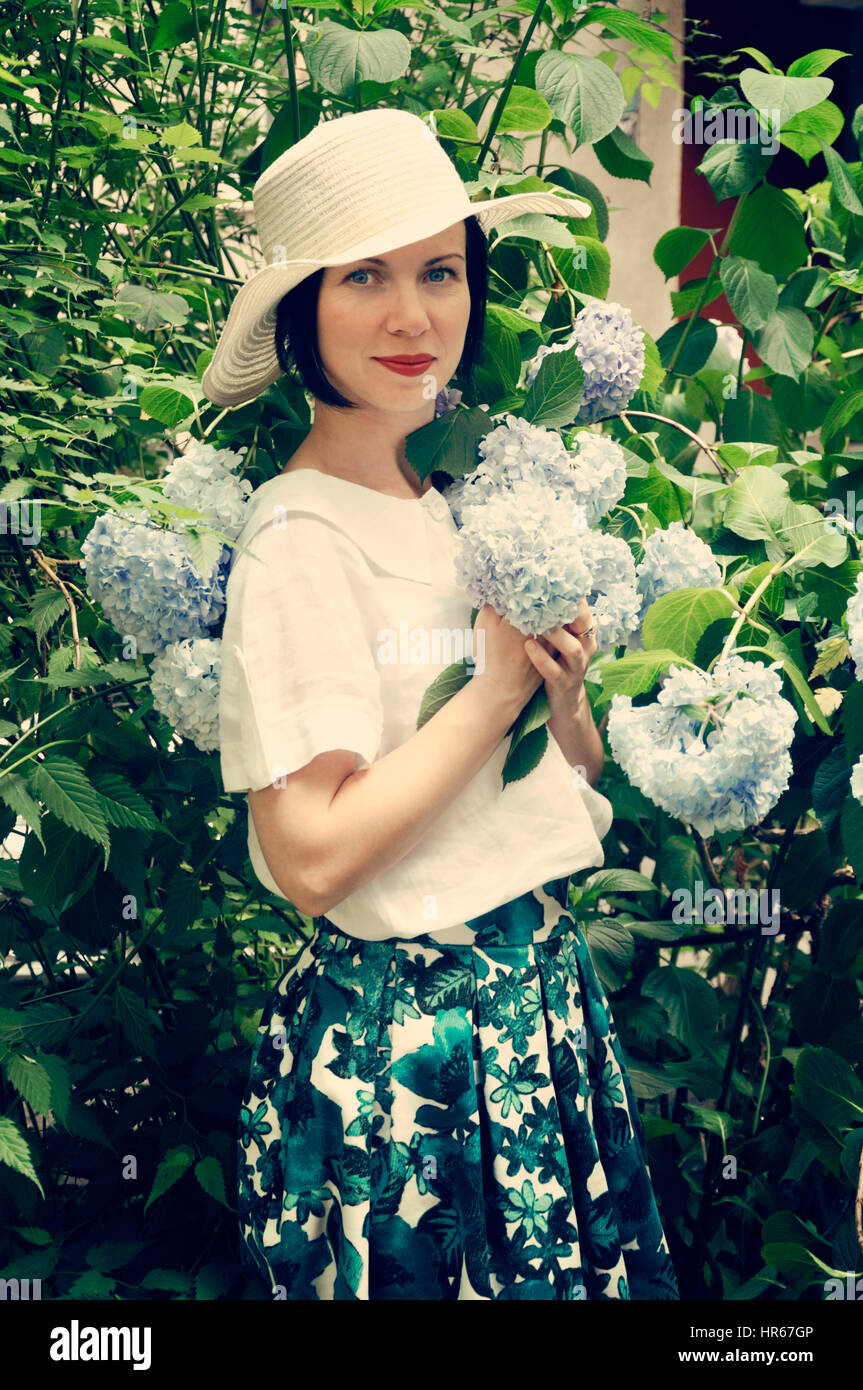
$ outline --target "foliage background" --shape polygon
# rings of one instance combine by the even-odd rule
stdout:
[[[564,334],[587,296],[608,295],[607,208],[599,188],[545,152],[590,144],[609,174],[649,181],[651,162],[617,126],[634,93],[653,104],[672,79],[671,35],[626,10],[554,0],[496,6],[368,3],[266,8],[250,16],[228,5],[23,2],[2,7],[1,296],[0,498],[11,516],[22,500],[41,501],[38,545],[5,524],[0,579],[0,830],[10,857],[0,860],[0,1208],[2,1276],[41,1280],[45,1298],[262,1298],[237,1263],[234,1150],[237,1112],[262,1002],[314,924],[260,887],[247,858],[245,800],[221,793],[218,758],[180,741],[151,705],[147,665],[103,619],[83,586],[80,544],[100,511],[144,505],[164,525],[173,517],[157,483],[181,433],[246,450],[243,471],[255,486],[279,470],[310,423],[305,395],[284,378],[248,407],[220,412],[202,397],[199,381],[233,294],[255,264],[247,217],[225,194],[232,187],[247,198],[258,173],[324,115],[386,103],[429,113],[469,186],[510,192],[546,179],[589,198],[595,216],[568,225],[535,217],[493,247],[487,346],[468,401],[564,427],[575,417],[572,390],[523,398],[520,370],[541,343]],[[712,145],[699,166],[717,201],[735,200],[727,235],[672,227],[650,253],[670,279],[709,241],[711,271],[671,294],[672,328],[649,346],[645,376],[628,412],[603,427],[627,448],[629,483],[611,528],[638,546],[648,531],[684,518],[724,565],[725,591],[687,591],[654,604],[639,651],[602,655],[589,688],[598,718],[615,688],[647,700],[674,653],[707,662],[727,638],[780,659],[799,715],[792,784],[763,825],[707,841],[642,798],[608,759],[601,787],[615,804],[603,871],[574,877],[573,901],[612,1004],[646,1120],[653,1176],[685,1299],[823,1299],[827,1276],[863,1269],[853,1210],[863,1138],[863,1025],[861,1019],[863,809],[848,793],[849,768],[863,750],[863,706],[842,617],[860,569],[857,537],[824,525],[826,505],[855,491],[863,433],[860,161],[845,164],[833,149],[844,116],[829,100],[832,51],[802,56],[785,75],[753,49],[734,56],[715,105],[782,110],[781,140],[813,171],[806,193],[773,187],[764,149],[730,141]],[[672,893],[696,884],[780,888],[781,930],[674,922]],[[458,473],[470,442],[443,429],[413,442],[422,467]],[[734,352],[708,319],[723,290],[743,335]],[[196,543],[203,561],[218,542],[201,527]]]

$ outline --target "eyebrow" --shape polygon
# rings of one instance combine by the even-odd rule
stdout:
[[[423,266],[430,266],[444,260],[456,257],[465,261],[465,257],[460,253],[447,253],[430,259],[425,262]],[[377,265],[386,265],[385,259],[374,257],[365,257],[364,260]]]

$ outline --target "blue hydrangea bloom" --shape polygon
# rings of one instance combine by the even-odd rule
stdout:
[[[626,464],[624,452],[617,443],[608,437],[585,429],[576,434],[573,450],[568,454],[572,467],[572,478],[577,498],[587,510],[589,524],[593,525],[613,507],[624,494],[626,483]]]
[[[537,480],[522,480],[491,492],[480,506],[465,507],[455,560],[456,578],[476,608],[487,603],[524,635],[536,635],[573,621],[590,589],[590,574],[581,556],[580,538],[567,509],[559,505],[556,490]]]
[[[479,442],[480,461],[470,472],[446,488],[445,493],[456,522],[461,525],[465,509],[521,482],[536,482],[551,488],[570,510],[576,505],[586,511],[588,524],[592,525],[623,496],[626,480],[625,456],[614,440],[585,431],[578,434],[574,451],[568,452],[557,432],[510,415]]]
[[[662,595],[677,589],[689,587],[710,588],[722,584],[722,572],[708,545],[680,521],[675,521],[667,528],[653,532],[645,541],[643,557],[636,570],[638,586],[642,599],[640,622],[653,602]]]
[[[630,311],[618,303],[595,300],[586,305],[576,316],[572,334],[562,343],[541,346],[529,365],[526,381],[531,385],[543,360],[551,353],[574,351],[585,375],[583,400],[576,418],[579,422],[588,423],[617,414],[627,406],[636,392],[644,370],[645,354],[643,330],[634,324]]]
[[[613,647],[626,642],[628,634],[638,627],[640,599],[636,586],[635,564],[630,547],[622,538],[593,530],[588,530],[579,536],[582,557],[591,576],[591,586],[587,601],[597,625],[596,641],[600,649]]]
[[[221,640],[213,637],[175,642],[152,661],[150,683],[155,707],[168,721],[181,738],[188,739],[205,753],[219,749],[218,702],[221,671]]]
[[[184,454],[178,454],[166,471],[162,483],[163,495],[178,506],[199,512],[199,518],[178,520],[171,523],[176,531],[184,526],[204,525],[212,527],[236,539],[244,523],[248,498],[252,491],[251,481],[236,476],[234,469],[241,464],[245,448],[236,452],[195,441]]]
[[[782,697],[778,661],[766,666],[732,654],[717,663],[712,673],[672,665],[655,702],[634,708],[631,697],[615,693],[609,710],[608,735],[612,754],[632,784],[669,814],[693,826],[703,835],[747,828],[764,819],[788,785],[793,765],[789,751],[797,715],[793,705]],[[703,722],[709,709],[715,718]]]
[[[160,652],[177,640],[208,636],[208,628],[219,621],[224,611],[229,548],[223,544],[218,561],[208,575],[202,576],[194,565],[182,537],[149,524],[145,511],[129,513],[106,513],[98,517],[81,546],[87,584],[91,597],[102,606],[106,618],[120,634],[135,636],[140,653]]]
[[[863,582],[863,571],[857,577],[855,590],[849,600],[846,610],[846,616],[851,657],[858,672],[863,671]]]

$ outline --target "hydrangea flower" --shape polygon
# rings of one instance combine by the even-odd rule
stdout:
[[[863,582],[863,571],[857,577],[855,590],[847,603],[846,614],[851,657],[858,672],[863,671]]]
[[[437,395],[435,399],[434,420],[451,411],[459,404],[462,398],[462,392],[456,388],[444,387]]]
[[[524,635],[535,635],[573,621],[590,589],[592,579],[581,554],[580,537],[566,508],[559,506],[556,490],[534,479],[514,481],[507,489],[492,490],[481,506],[466,506],[455,561],[457,580],[477,608],[487,603]]]
[[[119,633],[135,636],[140,653],[160,652],[178,640],[208,636],[208,628],[219,621],[224,610],[229,548],[223,544],[219,558],[208,575],[201,575],[192,561],[183,538],[149,524],[145,511],[129,513],[106,513],[98,517],[81,547],[88,589],[93,599],[101,604],[106,617]]]
[[[788,786],[792,765],[789,749],[797,716],[794,707],[782,697],[778,661],[766,666],[732,654],[717,663],[712,673],[672,665],[655,702],[634,708],[631,697],[615,692],[609,709],[608,736],[613,755],[632,784],[671,815],[694,826],[704,837],[720,831],[745,829],[764,818]]]
[[[150,683],[155,708],[166,718],[180,737],[191,740],[201,751],[210,752],[219,749],[218,702],[221,671],[221,640],[213,637],[175,642],[152,660]]]
[[[546,485],[558,491],[572,485],[568,454],[558,433],[532,424],[518,417],[507,415],[502,423],[483,437],[479,444],[480,460],[472,470],[445,489],[445,495],[457,524],[462,525],[464,511],[470,505],[481,503],[522,482],[531,482]]]
[[[854,765],[851,772],[850,783],[850,787],[851,793],[859,802],[863,803],[863,756],[861,756]]]
[[[247,502],[252,490],[251,481],[237,477],[233,470],[240,465],[245,448],[235,452],[229,449],[216,449],[211,445],[196,440],[185,454],[178,454],[166,471],[162,484],[163,495],[178,506],[200,512],[200,521],[187,519],[173,523],[175,528],[204,524],[231,536],[235,540],[239,535],[245,520]]]
[[[635,562],[629,545],[621,538],[597,531],[587,530],[579,536],[581,554],[590,574],[591,586],[587,601],[598,627],[596,639],[600,647],[614,647],[626,641],[629,633],[638,627],[640,599],[636,586]]]
[[[625,457],[620,447],[611,439],[585,431],[577,437],[576,448],[569,453],[557,432],[510,415],[479,442],[480,460],[473,470],[444,489],[456,522],[460,525],[465,507],[484,501],[502,490],[527,481],[540,483],[549,487],[570,507],[580,505],[586,511],[588,524],[593,524],[623,496],[626,480]]]
[[[587,509],[589,525],[593,525],[613,507],[624,494],[626,483],[626,467],[625,456],[620,446],[609,437],[583,430],[576,436],[574,449],[570,453],[573,483],[578,499]]]
[[[644,370],[645,354],[643,330],[634,324],[630,311],[618,303],[595,300],[586,305],[575,318],[573,332],[564,342],[540,347],[527,369],[527,386],[532,384],[543,360],[551,353],[574,351],[585,375],[583,399],[577,417],[578,422],[588,423],[617,414],[627,406],[636,392]]]
[[[667,528],[653,532],[645,541],[643,557],[636,570],[638,586],[642,599],[640,622],[653,602],[662,595],[677,589],[689,587],[714,587],[722,583],[722,572],[708,545],[680,521],[675,521]]]

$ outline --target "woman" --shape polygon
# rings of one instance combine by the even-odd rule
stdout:
[[[457,173],[422,121],[405,113],[379,109],[326,122],[271,165],[255,186],[255,212],[268,264],[239,292],[202,384],[219,405],[253,398],[284,370],[295,370],[314,398],[313,428],[280,474],[256,488],[231,570],[223,642],[220,729],[224,787],[248,793],[250,855],[261,882],[315,920],[313,934],[276,987],[261,1018],[239,1127],[239,1199],[243,1247],[275,1296],[293,1299],[673,1299],[679,1295],[646,1168],[643,1130],[606,1000],[567,903],[570,873],[601,862],[612,807],[594,788],[604,755],[582,684],[596,645],[589,613],[532,646],[486,605],[470,631],[471,608],[453,573],[456,526],[442,493],[422,481],[406,459],[405,437],[433,419],[435,397],[457,373],[468,374],[481,337],[485,295],[485,232],[526,211],[582,216],[588,205],[543,193],[470,204]],[[531,774],[501,789],[508,728],[543,681],[552,711],[548,751]],[[417,730],[422,695],[437,672],[464,654],[476,660],[474,677]]]

